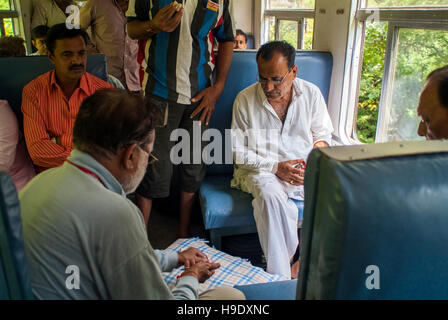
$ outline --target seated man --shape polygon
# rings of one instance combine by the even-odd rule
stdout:
[[[1,99],[0,101],[0,170],[8,173],[11,177],[18,192],[35,176],[35,172],[27,153],[21,132],[20,132],[16,116],[10,107],[7,101]]]
[[[46,45],[46,36],[50,27],[43,25],[39,25],[31,30],[31,37],[33,46],[38,50],[36,52],[31,54],[32,56],[41,55],[47,55],[48,51]]]
[[[55,69],[36,78],[24,87],[22,97],[22,108],[25,139],[30,156],[39,171],[58,166],[63,163],[72,150],[72,133],[74,121],[82,101],[99,89],[113,87],[110,84],[86,72],[86,63],[87,59],[86,50],[86,33],[81,29],[67,29],[65,24],[58,24],[49,30],[46,41],[50,60],[54,65]]]
[[[142,213],[126,196],[137,188],[146,171],[147,165],[155,160],[152,155],[156,124],[159,117],[157,105],[136,94],[132,95],[120,90],[107,89],[98,91],[83,102],[76,119],[73,136],[75,148],[66,162],[60,167],[41,173],[20,193],[24,240],[29,262],[33,293],[39,299],[197,299],[198,283],[207,280],[220,265],[208,261],[206,256],[197,249],[191,248],[179,253],[154,250],[148,240]],[[161,271],[169,271],[178,265],[185,265],[185,269],[174,288],[171,292],[162,276]],[[211,298],[219,299],[232,298],[243,298],[241,291],[228,287],[223,287],[207,294]]]
[[[240,49],[245,50],[247,47],[247,36],[245,32],[240,29],[237,29],[234,41],[234,49]]]
[[[298,209],[291,198],[303,200],[304,160],[313,148],[330,145],[333,128],[324,99],[318,87],[308,82],[296,77],[298,68],[294,65],[295,51],[293,47],[281,40],[264,44],[257,53],[257,60],[259,76],[259,82],[245,89],[236,96],[233,109],[232,132],[235,138],[234,145],[235,171],[231,186],[253,194],[254,215],[262,249],[267,260],[267,269],[269,273],[279,274],[291,277],[290,261],[298,245],[297,227]],[[249,135],[248,143],[245,143],[245,136]]]
[[[417,112],[421,119],[418,129],[418,134],[421,136],[425,136],[427,140],[444,139],[448,139],[448,65],[435,70],[428,75],[424,89],[421,93]]]

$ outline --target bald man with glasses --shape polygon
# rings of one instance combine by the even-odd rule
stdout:
[[[304,80],[297,78],[297,68],[294,64],[295,56],[295,49],[284,41],[275,41],[262,45],[257,54],[258,82],[239,93],[234,102],[232,123],[235,166],[232,186],[253,195],[254,216],[262,248],[267,261],[267,272],[275,274],[281,274],[288,277],[297,278],[298,262],[290,266],[298,244],[297,228],[298,224],[298,208],[292,199],[304,201],[304,192],[303,188],[305,168],[305,160],[313,148],[330,146],[333,129],[324,99],[318,87]]]

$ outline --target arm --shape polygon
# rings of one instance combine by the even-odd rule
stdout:
[[[29,87],[25,87],[23,91],[22,104],[22,108],[24,128],[24,133],[28,151],[32,160],[35,165],[45,168],[48,168],[60,166],[70,154],[72,148],[67,148],[51,141],[52,138],[56,139],[56,137],[50,137],[46,129],[45,121],[41,115],[38,104],[34,95]]]
[[[42,4],[38,1],[34,0],[33,3],[33,12],[31,24],[31,29],[32,29],[40,25],[47,25],[47,20],[46,16],[45,11]]]
[[[249,121],[245,108],[250,102],[243,96],[240,94],[236,97],[233,108],[231,129],[232,143],[232,148],[235,164],[242,168],[262,172],[268,172],[275,173],[277,170],[276,161],[260,156],[255,149],[257,140],[261,135],[257,134],[256,130],[251,130],[252,126]]]
[[[155,254],[163,272],[170,272],[176,267],[178,263],[179,257],[177,252],[169,252],[165,250],[154,250]]]
[[[182,9],[176,13],[176,7],[173,2],[167,5],[157,12],[157,13],[151,20],[147,14],[138,14],[139,3],[136,0],[135,5],[135,10],[131,10],[131,12],[136,12],[136,16],[128,16],[127,29],[127,33],[131,39],[146,40],[160,32],[173,32],[178,26],[180,24],[183,13],[183,9]]]
[[[192,118],[201,112],[200,121],[203,122],[204,120],[207,126],[214,109],[216,103],[224,89],[225,84],[231,64],[233,53],[234,39],[235,33],[233,9],[233,1],[225,0],[224,3],[224,8],[221,23],[212,30],[214,38],[216,38],[219,42],[218,51],[218,56],[216,70],[216,82],[210,87],[203,90],[191,100],[195,102],[202,100],[201,103],[193,112],[190,117]]]
[[[330,117],[328,113],[326,104],[324,99],[318,88],[313,105],[312,110],[311,130],[313,138],[313,148],[317,148],[324,147],[331,145],[331,140],[333,129],[332,123]]]
[[[217,69],[216,82],[212,86],[203,90],[190,100],[193,102],[201,101],[200,105],[196,108],[190,116],[191,119],[201,112],[201,115],[199,121],[204,122],[208,125],[216,103],[224,89],[228,73],[231,65],[233,53],[233,42],[220,42],[218,49]]]
[[[88,0],[82,8],[81,6],[80,13],[80,27],[86,30],[90,27],[92,23],[95,19],[95,12],[93,4],[93,0]]]
[[[14,162],[17,146],[19,139],[19,132],[17,120],[15,115],[10,108],[6,101],[0,101],[0,118],[2,119],[0,127],[0,171],[8,172],[12,166]]]

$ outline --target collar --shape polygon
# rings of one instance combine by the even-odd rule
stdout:
[[[103,184],[107,189],[124,197],[127,197],[121,185],[115,177],[101,164],[89,154],[76,149],[73,149],[68,159],[72,162],[94,173],[100,179]],[[74,169],[79,170],[78,167]],[[69,163],[65,165],[70,165]]]
[[[89,84],[87,76],[87,72],[84,72],[84,73],[80,81],[80,84],[78,88],[83,91],[86,95],[90,95],[89,92]],[[53,88],[58,88],[62,90],[56,80],[56,74],[55,70],[51,70],[53,71],[50,71],[50,87]]]

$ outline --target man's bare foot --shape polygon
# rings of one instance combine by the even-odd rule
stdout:
[[[300,262],[298,259],[291,267],[291,279],[297,279],[298,277],[299,270],[300,266]]]

